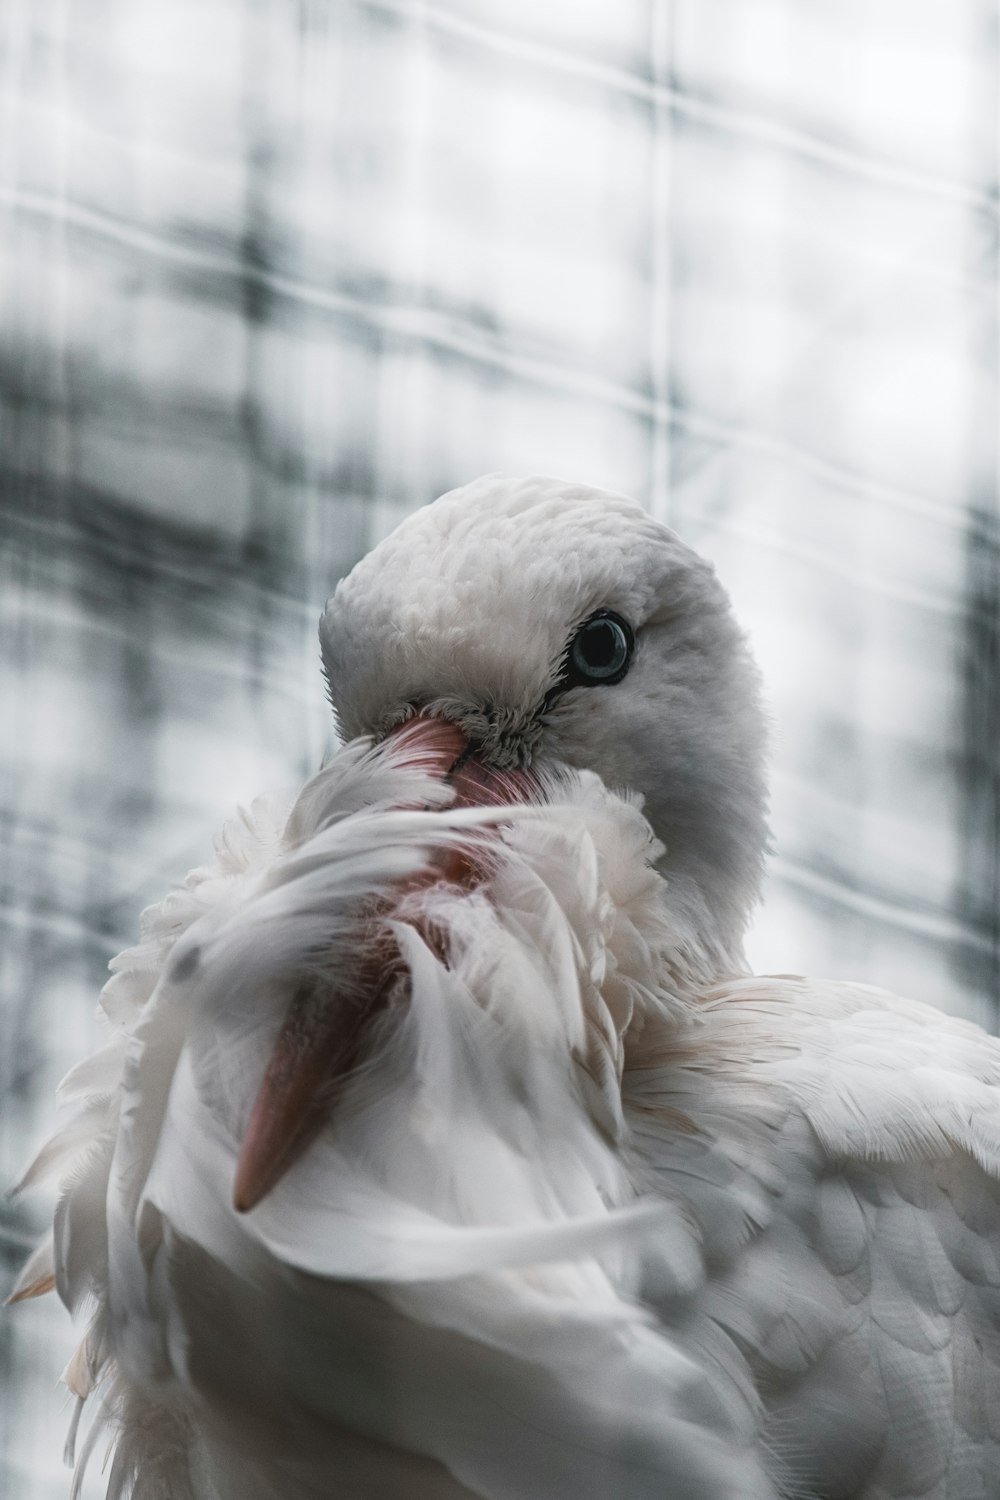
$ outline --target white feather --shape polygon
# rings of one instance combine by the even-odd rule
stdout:
[[[61,1174],[55,1229],[17,1283],[22,1289],[53,1272],[67,1307],[93,1302],[92,1324],[64,1378],[94,1417],[77,1462],[76,1485],[106,1425],[116,1440],[109,1500],[469,1500],[774,1500],[783,1497],[962,1500],[1000,1496],[1000,1045],[973,1027],[863,987],[746,974],[739,943],[765,844],[760,714],[746,652],[711,570],[627,502],[556,482],[487,480],[410,521],[340,588],[322,627],[333,700],[349,730],[380,733],[425,703],[453,720],[499,765],[538,762],[537,806],[457,810],[430,763],[406,764],[391,741],[349,743],[291,805],[263,799],[225,827],[213,860],[143,915],[141,943],[118,958],[101,1001],[115,1038],[66,1078],[62,1098],[77,1113],[42,1149],[21,1185]],[[409,989],[381,1012],[319,1138],[250,1215],[231,1208],[235,1159],[288,997],[305,975],[349,987],[359,968],[357,912],[386,898]],[[618,687],[550,697],[571,630],[597,608],[621,612],[640,640],[633,668]],[[416,879],[443,850],[477,850],[482,877],[473,891]]]

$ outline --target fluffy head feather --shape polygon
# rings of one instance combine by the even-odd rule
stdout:
[[[320,634],[331,699],[344,735],[381,734],[422,706],[460,722],[481,757],[498,765],[533,763],[595,770],[607,784],[642,794],[647,817],[667,849],[661,868],[669,880],[672,903],[708,950],[737,963],[747,914],[757,896],[766,835],[763,765],[764,729],[755,668],[714,569],[632,501],[608,492],[547,478],[514,479],[492,474],[450,493],[409,518],[344,579],[325,609]],[[574,632],[595,610],[620,614],[636,632],[636,651],[629,674],[614,686],[575,689],[548,700]]]

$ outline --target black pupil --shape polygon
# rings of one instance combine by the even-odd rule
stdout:
[[[633,631],[626,621],[607,610],[593,615],[579,626],[568,647],[561,674],[544,701],[546,708],[564,692],[575,687],[610,686],[620,681],[628,671],[634,643]]]
[[[623,643],[620,629],[608,621],[597,621],[588,626],[581,634],[578,647],[580,656],[585,665],[595,670],[605,670],[617,666],[621,658]]]

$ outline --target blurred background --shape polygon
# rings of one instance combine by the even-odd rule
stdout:
[[[774,860],[750,951],[757,967],[871,980],[996,1027],[1000,966],[1000,505],[998,501],[998,144],[1000,140],[1000,10],[995,0],[118,0],[0,0],[0,431],[3,888],[0,898],[0,1177],[9,1182],[51,1125],[55,1081],[99,1037],[93,1010],[109,957],[135,937],[139,910],[208,854],[213,831],[237,802],[307,777],[332,741],[315,644],[317,614],[340,575],[409,510],[484,471],[549,472],[632,493],[717,563],[763,664],[774,726]],[[0,1314],[0,1493],[25,1500],[68,1494],[60,1457],[69,1403],[55,1378],[72,1345],[68,1320],[51,1298]],[[0,1206],[0,1292],[36,1239],[47,1204],[33,1200]]]

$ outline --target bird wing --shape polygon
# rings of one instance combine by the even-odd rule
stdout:
[[[285,819],[263,806],[225,831],[214,862],[145,916],[143,942],[119,960],[103,1002],[118,1031],[106,1055],[71,1075],[76,1124],[38,1163],[63,1177],[52,1259],[61,1297],[73,1309],[93,1297],[98,1312],[67,1377],[82,1403],[97,1388],[119,1439],[108,1491],[113,1500],[217,1500],[326,1495],[332,1473],[345,1500],[378,1492],[530,1500],[662,1500],[766,1500],[774,1488],[755,1450],[746,1388],[724,1391],[634,1292],[651,1243],[663,1296],[679,1296],[703,1275],[693,1224],[674,1204],[637,1193],[623,1153],[619,1087],[624,1035],[647,1010],[664,1014],[681,1001],[649,992],[659,949],[642,926],[658,902],[649,831],[637,809],[583,777],[542,812],[506,810],[488,889],[427,888],[418,923],[401,910],[395,932],[409,980],[408,999],[380,1017],[368,1059],[347,1082],[331,1125],[253,1213],[236,1214],[230,1196],[240,1138],[292,977],[350,965],[354,909],[424,865],[428,848],[470,839],[494,813],[443,809],[440,785],[357,746],[342,753]],[[430,934],[448,934],[445,962]],[[85,1460],[101,1427],[95,1423],[80,1455]]]
[[[997,1443],[1000,1420],[1000,1043],[969,1024],[862,985],[815,983],[792,977],[744,977],[705,993],[689,1027],[639,1037],[626,1062],[624,1093],[637,1144],[659,1189],[685,1201],[702,1226],[708,1272],[689,1312],[690,1352],[738,1372],[737,1350],[746,1355],[762,1403],[761,1430],[794,1493],[965,1500],[1000,1494]],[[678,1132],[670,1115],[688,1118],[688,1133]]]

